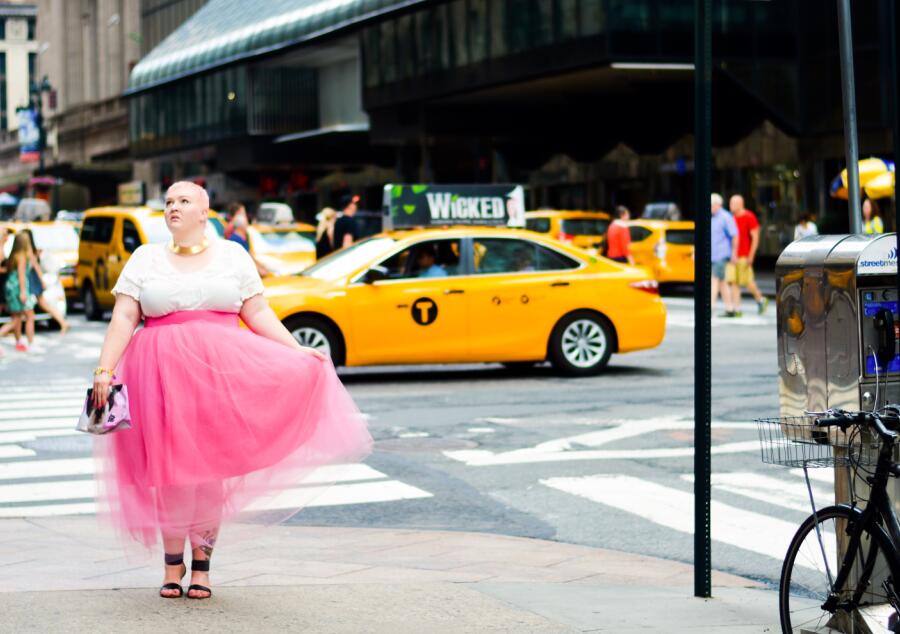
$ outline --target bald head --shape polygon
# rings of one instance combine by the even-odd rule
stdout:
[[[180,196],[188,196],[193,199],[193,202],[202,208],[208,210],[209,208],[209,197],[205,189],[195,183],[187,181],[178,181],[169,187],[166,194],[166,200]]]
[[[742,196],[738,194],[732,195],[729,200],[729,207],[730,211],[734,214],[739,214],[743,212],[745,208],[745,202]]]

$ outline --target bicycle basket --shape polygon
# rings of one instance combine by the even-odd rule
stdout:
[[[820,428],[814,426],[815,416],[789,416],[757,419],[762,462],[790,467],[827,467],[859,465],[864,466],[874,466],[877,462],[879,450],[878,440],[869,436],[866,432],[850,426],[845,433],[836,427]]]

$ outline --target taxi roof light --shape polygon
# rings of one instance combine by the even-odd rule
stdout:
[[[629,286],[638,290],[652,294],[657,295],[659,294],[659,286],[657,281],[649,279],[630,283]]]

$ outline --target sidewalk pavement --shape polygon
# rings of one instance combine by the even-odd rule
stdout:
[[[692,598],[692,567],[683,563],[570,544],[490,534],[436,531],[280,526],[263,531],[254,539],[229,544],[227,533],[214,555],[211,576],[215,596],[207,601],[159,599],[156,592],[162,578],[161,561],[130,561],[91,516],[0,520],[0,631],[15,633],[230,632],[388,633],[392,634],[509,632],[517,633],[612,632],[623,634],[638,632],[696,633],[777,632],[777,595],[750,580],[722,573],[713,573],[714,599]]]

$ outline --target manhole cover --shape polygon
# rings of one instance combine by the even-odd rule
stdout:
[[[478,446],[475,442],[462,439],[434,437],[416,437],[412,438],[394,438],[377,441],[375,443],[375,448],[386,451],[407,452],[420,452],[453,450],[474,448]]]

